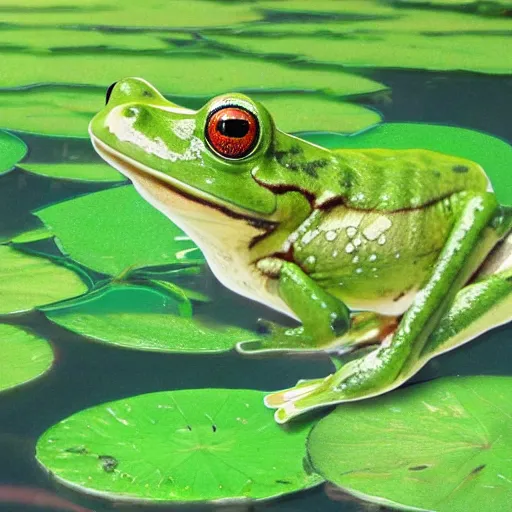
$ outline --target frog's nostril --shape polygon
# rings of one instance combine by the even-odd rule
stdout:
[[[114,88],[117,83],[118,82],[115,82],[109,86],[106,93],[106,99],[105,104],[108,104],[108,102],[110,98],[112,92]]]

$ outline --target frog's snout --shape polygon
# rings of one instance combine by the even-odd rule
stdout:
[[[106,93],[105,104],[106,105],[108,104],[110,97],[114,88],[118,82],[113,82],[108,88]]]

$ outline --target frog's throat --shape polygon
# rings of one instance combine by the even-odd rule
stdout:
[[[269,232],[275,229],[278,223],[254,212],[249,213],[245,210],[234,205],[226,202],[212,195],[197,189],[159,171],[156,171],[151,168],[124,155],[118,153],[108,145],[97,138],[94,134],[90,133],[90,135],[93,146],[99,155],[110,165],[128,178],[132,179],[137,176],[145,176],[150,177],[161,185],[174,193],[206,207],[215,209],[221,212],[225,215],[234,219],[243,220],[252,226],[260,229],[265,232]]]

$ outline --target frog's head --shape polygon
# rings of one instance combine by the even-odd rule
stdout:
[[[176,223],[198,244],[208,258],[208,254],[242,253],[264,234],[273,232],[279,224],[297,216],[298,209],[306,204],[309,209],[309,192],[318,178],[317,170],[325,164],[325,150],[279,131],[265,107],[242,94],[229,94],[216,97],[197,111],[183,108],[169,101],[147,82],[138,78],[126,78],[112,85],[107,92],[106,105],[91,121],[89,129],[93,145],[102,158],[129,178],[142,196]],[[289,191],[295,191],[294,200],[290,199]]]
[[[106,107],[91,120],[89,130],[95,148],[106,161],[137,183],[139,176],[160,183],[161,187],[185,194],[199,202],[245,216],[258,219],[270,217],[276,208],[275,194],[255,181],[252,175],[266,157],[273,138],[274,126],[268,111],[260,104],[241,94],[230,94],[214,98],[198,111],[183,108],[167,100],[149,83],[139,78],[128,78],[114,84],[108,89]]]

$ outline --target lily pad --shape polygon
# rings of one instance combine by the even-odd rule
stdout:
[[[20,233],[13,236],[6,241],[8,241],[14,244],[21,244],[33,242],[42,240],[47,239],[53,237],[53,233],[52,233],[45,227],[44,226]]]
[[[263,24],[248,24],[244,26],[220,31],[211,30],[211,34],[226,35],[262,36],[279,38],[306,35],[313,37],[345,37],[355,34],[367,34],[379,37],[384,34],[401,33],[406,33],[430,35],[454,35],[458,33],[479,33],[490,35],[504,35],[512,30],[510,20],[503,18],[494,18],[470,15],[463,13],[407,8],[409,9],[399,10],[392,16],[373,19],[346,20],[302,23],[276,22],[271,22]],[[227,38],[225,42],[236,44],[236,40]],[[280,41],[273,39],[278,46]],[[330,2],[333,6],[338,4]]]
[[[62,251],[84,266],[108,275],[117,276],[131,269],[160,265],[174,265],[183,267],[203,263],[202,254],[186,235],[162,214],[142,199],[132,186],[122,186],[72,199],[40,210],[35,213],[55,235]]]
[[[0,88],[12,88],[36,84],[48,83],[64,85],[75,84],[107,87],[122,77],[139,75],[154,84],[165,94],[209,97],[231,91],[247,92],[258,91],[311,91],[327,92],[340,96],[371,93],[387,89],[384,85],[369,79],[339,70],[312,70],[246,57],[222,57],[217,53],[210,56],[196,54],[192,59],[190,52],[155,55],[103,52],[94,54],[94,58],[86,54],[35,54],[11,52],[2,54],[2,67],[8,71],[0,75]],[[13,96],[6,96],[4,101],[0,94],[0,108],[8,104]]]
[[[158,0],[147,0],[143,3],[135,2],[119,2],[111,0],[102,2],[94,1],[75,3],[68,1],[64,2],[49,0],[26,0],[22,5],[14,1],[6,0],[2,6],[2,22],[19,25],[38,26],[36,25],[67,26],[94,29],[99,26],[104,27],[124,27],[134,31],[136,26],[140,30],[148,28],[166,30],[174,28],[189,28],[215,26],[222,26],[261,19],[261,14],[249,4],[241,3],[217,3],[213,6],[211,2],[199,0],[184,2],[180,0],[168,0],[162,3]]]
[[[319,422],[313,429],[308,440],[309,456],[314,468],[327,479],[357,497],[380,504],[407,510],[433,510],[443,512],[476,510],[485,511],[507,510],[512,500],[512,407],[510,399],[512,391],[512,377],[471,377],[467,378],[447,378],[409,387],[403,390],[371,400],[343,405]]]
[[[28,332],[18,327],[5,324],[0,324],[0,392],[28,382],[38,377],[50,369],[53,361],[53,353],[51,347],[47,341]]]
[[[425,124],[403,123],[383,123],[364,132],[349,137],[333,134],[310,134],[303,136],[307,140],[329,148],[376,148],[399,149],[426,149],[469,159],[481,165],[491,180],[499,200],[504,204],[512,204],[512,173],[508,171],[512,166],[512,146],[505,141],[484,133],[472,130],[455,127]]]
[[[27,150],[25,143],[15,136],[5,132],[0,131],[0,175],[11,170],[26,154]]]
[[[30,310],[36,307],[84,294],[89,289],[79,275],[70,269],[55,263],[45,258],[22,253],[8,246],[0,246],[0,314],[17,313]]]
[[[321,478],[304,470],[303,461],[308,425],[289,431],[280,429],[262,405],[264,392],[251,390],[219,389],[198,389],[194,390],[167,391],[142,395],[100,405],[77,413],[52,427],[42,435],[37,444],[36,458],[59,482],[81,492],[120,501],[161,503],[211,501],[244,501],[274,497],[314,486],[321,482]]]
[[[116,346],[147,351],[204,353],[230,351],[238,342],[257,338],[257,334],[245,329],[221,324],[196,317],[180,316],[181,302],[175,298],[147,286],[118,284],[109,286],[80,300],[54,307],[42,308],[48,319],[57,324],[81,335]]]
[[[88,123],[104,104],[105,96],[105,88],[79,87],[44,87],[18,91],[0,91],[1,126],[12,130],[59,136],[88,137]],[[254,99],[262,101],[270,110],[276,119],[280,128],[287,132],[329,130],[349,133],[363,129],[380,121],[380,116],[375,112],[360,105],[341,102],[334,98],[319,94],[292,94],[274,92],[270,94],[250,94]],[[67,163],[58,167],[53,164],[24,164],[23,169],[53,177],[94,180],[111,181],[121,180],[124,178],[114,170],[107,171],[109,166],[92,164],[71,165]],[[199,101],[197,97],[180,97],[177,102],[188,108],[200,108],[209,98]]]
[[[148,32],[144,33],[114,32],[91,30],[70,30],[47,28],[36,29],[30,28],[10,27],[0,30],[0,47],[11,49],[22,49],[26,51],[55,51],[61,49],[80,51],[87,49],[91,51],[104,49],[106,48],[120,50],[169,50],[173,46],[160,38],[163,34]]]
[[[103,163],[67,163],[24,163],[20,165],[20,168],[26,171],[43,176],[59,179],[64,179],[76,181],[99,182],[111,182],[126,181],[125,177],[110,166]]]
[[[233,36],[211,36],[215,41],[232,46],[240,50],[258,55],[288,55],[292,57],[301,58],[310,62],[355,67],[396,68],[438,70],[460,70],[496,74],[510,74],[512,70],[512,52],[499,51],[509,44],[509,35],[495,35],[483,38],[480,34],[461,34],[436,37],[429,35],[405,33],[370,33],[352,34],[344,38],[314,37],[303,36],[280,38],[277,43],[274,38],[237,35]]]
[[[356,132],[380,122],[381,118],[378,113],[360,105],[343,102],[317,95],[291,94],[267,96],[263,95],[251,95],[256,99],[262,102],[271,113],[278,127],[282,130],[289,133],[309,131],[332,131],[346,133]]]

